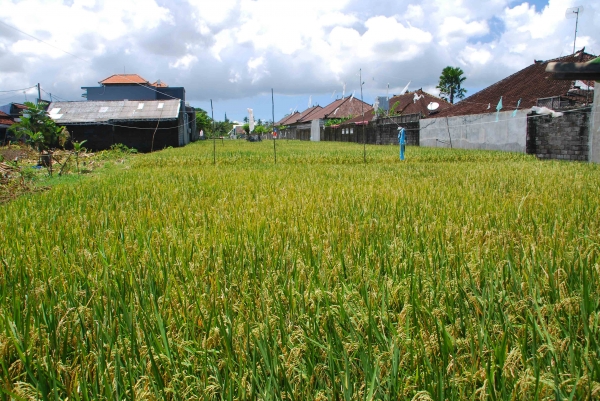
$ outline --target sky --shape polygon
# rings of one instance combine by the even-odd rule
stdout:
[[[275,121],[296,109],[302,111],[311,104],[325,105],[344,95],[362,96],[367,103],[373,103],[376,96],[397,94],[409,83],[409,90],[422,89],[434,95],[440,94],[436,88],[442,69],[447,66],[460,67],[465,73],[467,94],[472,94],[529,65],[536,59],[547,60],[572,53],[576,19],[565,17],[568,7],[582,6],[576,46],[594,54],[600,54],[600,2],[593,0],[392,0],[107,0],[3,0],[0,9],[0,104],[33,100],[37,97],[36,89],[5,92],[41,84],[44,98],[81,101],[82,86],[94,86],[104,78],[117,73],[136,73],[152,82],[159,79],[171,86],[185,86],[187,103],[209,111],[212,98],[215,119],[222,120],[226,112],[229,119],[242,120],[252,107],[256,119],[272,120],[271,88],[274,92]]]

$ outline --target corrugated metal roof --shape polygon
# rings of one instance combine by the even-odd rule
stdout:
[[[113,121],[132,121],[155,120],[164,120],[177,119],[179,115],[180,105],[180,100],[154,100],[150,101],[92,101],[70,102],[54,102],[47,108],[51,118],[60,124],[73,124],[98,123]]]
[[[99,83],[103,85],[112,84],[150,84],[147,80],[137,74],[115,74],[111,76],[99,82]]]

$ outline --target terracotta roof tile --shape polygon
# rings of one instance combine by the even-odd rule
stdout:
[[[151,84],[150,85],[150,86],[162,88],[168,87],[168,84],[159,80]]]
[[[521,99],[519,109],[526,109],[537,105],[537,99],[560,96],[567,96],[568,92],[572,85],[572,81],[555,80],[551,78],[552,74],[545,71],[548,63],[553,61],[570,62],[586,62],[596,57],[581,51],[572,55],[548,61],[537,61],[533,64],[486,88],[431,117],[446,117],[477,114],[482,114],[496,112],[496,106],[502,96],[503,111],[514,110],[517,106],[517,102]]]
[[[300,113],[296,111],[296,112],[286,116],[279,121],[280,122],[275,123],[275,126],[279,126],[288,124],[292,122],[296,122],[298,119],[300,115]]]
[[[11,119],[9,115],[1,111],[0,112],[0,124],[3,125],[13,125],[15,122]]]
[[[115,74],[111,76],[99,82],[99,83],[103,85],[118,84],[149,84],[149,81],[148,81],[137,74]]]
[[[339,99],[333,102],[316,112],[301,118],[298,122],[306,122],[319,119],[324,119],[328,118],[332,119],[337,118],[344,118],[350,116],[362,115],[363,110],[365,114],[372,109],[372,106],[353,97],[344,97],[346,98]]]
[[[406,93],[407,94],[392,97],[389,101],[389,105],[390,111],[396,103],[398,103],[393,111],[396,114],[401,114],[405,115],[410,114],[421,114],[421,116],[428,116],[431,112],[426,108],[430,103],[435,102],[439,104],[438,112],[452,107],[452,105],[444,100],[425,92],[421,89],[415,91]],[[371,121],[374,116],[374,110],[372,109],[367,113],[365,113],[364,121]],[[348,121],[345,123],[361,123],[363,120],[361,115]],[[419,98],[415,103],[415,97]]]
[[[314,106],[307,109],[300,113],[296,112],[283,121],[285,123],[282,125],[287,125],[297,123],[309,121],[313,120],[312,115],[313,115],[319,112],[323,109],[321,106]]]

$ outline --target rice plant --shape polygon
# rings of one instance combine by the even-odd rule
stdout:
[[[408,147],[406,162],[398,161],[396,147],[368,147],[368,164],[362,163],[362,146],[344,143],[307,143],[279,140],[277,165],[273,163],[272,144],[229,141],[217,148],[217,164],[213,166],[212,144],[206,142],[135,157],[127,169],[109,169],[69,184],[57,184],[51,191],[24,196],[0,208],[0,387],[2,400],[57,399],[316,400],[575,400],[600,398],[600,168],[589,164],[539,161],[527,155]]]

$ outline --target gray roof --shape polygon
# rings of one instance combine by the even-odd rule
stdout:
[[[51,118],[60,124],[74,124],[105,123],[111,121],[145,121],[168,120],[177,119],[179,115],[180,105],[180,100],[176,99],[168,100],[132,101],[91,101],[69,102],[54,102],[47,108]]]

